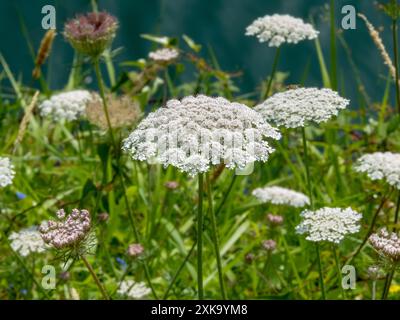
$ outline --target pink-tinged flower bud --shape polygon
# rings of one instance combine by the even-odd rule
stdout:
[[[105,213],[100,213],[98,216],[98,220],[102,222],[104,222],[108,220],[109,218],[109,214],[104,212]]]
[[[267,217],[267,219],[270,224],[274,226],[281,225],[283,222],[283,217],[279,215],[268,214]]]
[[[142,245],[140,244],[132,244],[128,246],[127,254],[131,257],[136,257],[140,255],[144,252],[144,249]]]
[[[176,181],[167,181],[164,185],[167,189],[174,190],[178,188],[179,188],[179,183]]]
[[[267,251],[273,251],[276,247],[276,242],[274,240],[270,239],[266,240],[265,239],[262,243],[262,247]]]
[[[105,12],[96,13],[93,12],[78,16],[76,18],[69,21],[65,24],[64,35],[74,48],[76,50],[81,53],[95,58],[101,55],[104,51],[111,43],[116,35],[116,31],[118,28],[118,22],[116,18]]]

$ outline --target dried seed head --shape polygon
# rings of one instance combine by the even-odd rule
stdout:
[[[109,47],[115,36],[118,28],[118,22],[116,18],[105,12],[96,13],[92,12],[84,15],[77,16],[76,18],[69,21],[65,24],[64,35],[74,48],[76,50],[81,53],[95,58],[101,55],[107,47]]]
[[[40,67],[42,66],[49,55],[51,51],[52,45],[54,41],[55,36],[57,35],[55,30],[53,29],[49,29],[46,33],[41,42],[37,55],[35,63],[35,67],[32,73],[33,78],[38,79],[40,76],[41,72]]]
[[[109,95],[105,98],[107,99],[108,112],[111,125],[112,128],[117,128],[130,126],[138,121],[141,115],[141,110],[139,104],[128,96],[116,97]],[[93,99],[87,104],[86,109],[86,114],[89,121],[104,130],[108,130],[108,125],[106,116],[104,110],[102,101],[99,99]]]

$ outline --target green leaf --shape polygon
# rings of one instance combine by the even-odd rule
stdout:
[[[194,42],[191,38],[184,34],[182,37],[185,42],[193,51],[198,52],[201,50],[202,46]]]

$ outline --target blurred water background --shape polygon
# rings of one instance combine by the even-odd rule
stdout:
[[[207,56],[208,46],[212,47],[222,68],[229,71],[243,71],[243,77],[235,81],[243,92],[251,92],[270,72],[275,50],[264,44],[260,44],[255,38],[244,35],[245,29],[256,17],[275,13],[290,14],[304,19],[309,22],[311,17],[320,33],[319,37],[326,61],[329,68],[329,17],[327,11],[328,0],[137,0],[98,0],[99,9],[109,11],[120,19],[120,29],[112,48],[123,47],[122,51],[116,58],[116,65],[125,60],[133,60],[146,57],[153,44],[139,36],[144,33],[177,37],[186,34],[203,46],[202,55]],[[59,0],[0,0],[0,13],[1,51],[13,71],[20,79],[25,79],[29,84],[33,63],[21,26],[25,25],[30,40],[36,51],[44,32],[41,26],[42,17],[41,8],[47,4],[55,5],[57,14],[57,24],[58,34],[48,66],[47,75],[51,89],[60,89],[66,84],[73,57],[73,51],[60,34],[66,20],[78,13],[90,11],[90,0],[63,1]],[[356,30],[344,30],[341,34],[350,47],[352,58],[359,71],[367,92],[375,101],[381,99],[384,93],[388,71],[370,37],[363,22],[358,19]],[[307,65],[309,70],[305,84],[309,86],[322,86],[321,76],[314,41],[305,41],[297,45],[284,45],[280,58],[279,71],[290,72],[287,83],[298,84]],[[342,15],[340,11],[343,5],[349,4],[354,5],[358,12],[364,13],[376,27],[382,28],[381,34],[388,50],[392,54],[390,19],[378,10],[373,0],[338,0],[336,4],[336,13],[337,27],[340,28]],[[338,41],[338,75],[340,92],[353,100],[358,98],[356,81],[348,57],[340,41]],[[191,74],[185,76],[191,78]]]

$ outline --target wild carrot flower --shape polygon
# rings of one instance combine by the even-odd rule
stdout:
[[[34,226],[29,228],[23,229],[18,232],[12,232],[9,237],[11,244],[12,249],[17,252],[22,256],[27,256],[32,253],[40,253],[45,251],[45,244],[41,237],[41,235],[38,231],[36,226]]]
[[[125,280],[123,281],[122,281],[119,288],[117,292],[119,295],[127,297],[133,299],[140,299],[145,297],[152,291],[142,282],[136,282],[132,280]]]
[[[262,245],[263,249],[267,251],[271,251],[275,250],[276,246],[276,241],[275,241],[271,239],[267,239],[269,240],[264,240],[262,243]]]
[[[83,54],[96,58],[100,55],[109,47],[115,36],[118,28],[118,22],[116,18],[105,12],[96,13],[92,12],[84,15],[80,15],[65,24],[64,35],[69,42],[70,42],[74,49]]]
[[[328,121],[332,116],[336,116],[341,109],[345,109],[349,105],[349,100],[340,97],[338,93],[329,89],[305,88],[298,88],[275,94],[254,108],[261,113],[267,121],[271,121],[279,126],[283,126],[287,128],[292,128],[303,127],[310,122],[319,123]]]
[[[126,127],[133,124],[138,121],[141,115],[141,111],[138,103],[134,101],[128,96],[116,97],[110,95],[106,98],[107,100],[108,112],[111,125],[112,128]],[[92,99],[87,103],[86,110],[86,115],[88,120],[99,127],[104,130],[108,129],[108,125],[106,116],[104,112],[102,101],[99,99]]]
[[[132,159],[151,162],[157,161],[166,167],[171,165],[192,176],[208,171],[211,166],[224,163],[227,168],[232,169],[236,168],[243,169],[247,165],[256,161],[267,161],[268,157],[275,150],[267,143],[267,138],[280,139],[280,133],[262,119],[261,115],[243,104],[230,102],[222,97],[214,98],[202,95],[185,97],[181,101],[173,99],[167,102],[166,107],[162,107],[147,116],[130,135],[124,142],[123,149],[131,154]]]
[[[70,121],[75,120],[84,115],[87,104],[95,98],[89,91],[83,90],[77,90],[54,95],[49,99],[44,101],[39,107],[41,115],[45,117],[49,117],[56,121],[65,120]]]
[[[128,256],[132,257],[136,257],[142,255],[144,251],[144,249],[142,245],[140,244],[134,243],[136,244],[130,244],[127,251]]]
[[[302,193],[285,188],[280,187],[276,186],[272,186],[270,187],[258,188],[253,190],[252,195],[257,198],[260,202],[265,203],[271,203],[277,205],[288,205],[294,207],[303,207],[310,204],[310,202],[308,197]]]
[[[0,187],[5,187],[8,185],[12,184],[12,181],[15,175],[14,167],[9,158],[4,157],[0,157]]]
[[[57,212],[58,221],[50,220],[41,224],[39,230],[45,243],[49,244],[58,250],[71,250],[71,252],[77,255],[82,255],[87,248],[91,227],[91,218],[89,212],[86,210],[73,209],[71,213],[67,217],[63,208]]]
[[[306,39],[310,40],[314,39],[318,36],[319,32],[315,30],[311,24],[305,23],[302,19],[287,15],[273,14],[275,15],[268,15],[255,19],[246,29],[246,35],[253,36],[257,36],[260,42],[267,42],[270,47],[278,47],[285,43],[291,43],[296,44],[301,41]]]
[[[149,54],[149,58],[156,62],[162,64],[171,62],[179,57],[179,53],[176,49],[170,48],[164,48],[154,51],[150,52]]]
[[[326,241],[339,244],[343,240],[346,235],[356,233],[359,231],[360,227],[359,222],[362,218],[361,214],[349,208],[344,209],[340,208],[333,208],[325,207],[315,211],[305,210],[301,213],[302,221],[296,228],[296,232],[299,234],[305,234],[307,235],[306,239],[313,242],[317,242]]]
[[[374,181],[377,180],[383,180],[390,185],[400,190],[400,153],[382,152],[377,152],[373,153],[364,155],[358,159],[355,169],[358,172],[366,173],[369,178]]]
[[[387,229],[383,228],[377,233],[372,234],[369,238],[369,242],[374,249],[385,259],[393,263],[400,263],[400,238],[396,233],[387,231]]]
[[[270,224],[274,226],[277,226],[282,224],[283,222],[283,217],[280,215],[274,215],[269,213],[268,215],[267,213],[267,219]]]

